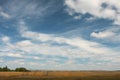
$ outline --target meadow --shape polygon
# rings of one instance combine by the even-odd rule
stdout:
[[[34,71],[30,72],[0,72],[0,80],[120,80],[120,72],[118,71]]]

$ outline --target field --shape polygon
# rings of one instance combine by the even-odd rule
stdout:
[[[120,80],[120,72],[108,71],[41,71],[37,72],[0,72],[0,80]]]

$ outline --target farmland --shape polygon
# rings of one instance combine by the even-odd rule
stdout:
[[[31,72],[0,72],[0,80],[120,80],[120,72],[118,71],[114,72],[116,71],[35,71]]]

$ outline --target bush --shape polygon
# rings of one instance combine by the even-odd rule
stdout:
[[[25,69],[27,68],[22,67],[20,68],[16,68],[15,71],[20,72],[28,72],[30,70]]]

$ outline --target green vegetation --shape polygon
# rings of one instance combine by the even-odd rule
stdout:
[[[0,72],[13,72],[11,71],[20,72],[28,72],[30,70],[27,70],[27,69],[23,67],[17,68],[14,70],[12,70],[6,66],[4,67],[0,67]]]
[[[4,71],[4,72],[8,71],[12,71],[6,66],[2,68],[0,66],[0,71]]]
[[[15,71],[18,72],[28,72],[30,70],[25,69],[27,68],[21,67],[20,68],[16,68]]]

